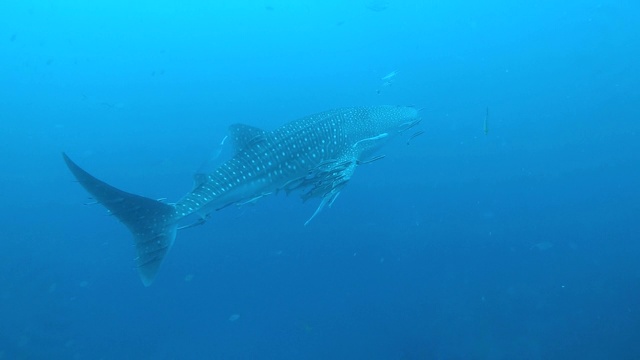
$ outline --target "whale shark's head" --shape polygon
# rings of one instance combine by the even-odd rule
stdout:
[[[369,119],[371,130],[376,133],[388,133],[390,136],[404,131],[414,126],[420,122],[420,119],[418,111],[415,107],[408,106],[385,105],[370,108],[369,113]]]
[[[416,125],[421,121],[418,115],[418,109],[408,106],[383,105],[374,107],[358,108],[350,110],[351,120],[348,126],[342,127],[345,132],[345,138],[351,140],[350,147],[358,153],[360,158],[370,155],[393,138]]]

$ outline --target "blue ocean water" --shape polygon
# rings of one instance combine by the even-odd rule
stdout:
[[[0,253],[0,359],[640,359],[640,74],[640,5],[631,1],[425,1],[411,0],[299,1],[273,0],[209,1],[137,1],[5,0],[0,5],[0,133],[2,206]],[[229,149],[216,156],[229,125],[238,122],[269,129],[316,112],[341,106],[412,104],[422,108],[424,134],[407,143],[401,139],[381,150],[387,158],[359,168],[335,204],[304,227],[318,200],[302,203],[295,195],[266,197],[256,204],[222,209],[205,225],[181,231],[153,286],[144,288],[136,274],[131,234],[99,205],[86,205],[89,196],[75,181],[60,157],[63,150],[92,174],[128,192],[175,202],[192,188],[192,175],[204,165],[223,160]]]

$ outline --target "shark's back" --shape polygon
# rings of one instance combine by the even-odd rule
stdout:
[[[304,117],[286,124],[272,131],[268,131],[242,124],[235,124],[230,127],[230,135],[235,148],[235,155],[212,172],[200,180],[195,189],[175,205],[182,217],[197,211],[204,216],[213,210],[224,207],[229,204],[251,200],[285,187],[291,181],[305,176],[323,164],[330,162],[338,162],[355,156],[353,144],[368,134],[367,121],[368,107],[357,107],[331,110]]]

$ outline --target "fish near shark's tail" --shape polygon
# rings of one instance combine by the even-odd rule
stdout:
[[[140,277],[145,286],[149,286],[153,281],[158,271],[160,264],[172,245],[176,236],[177,228],[177,218],[174,206],[159,201],[128,193],[111,186],[89,174],[72,161],[67,155],[63,153],[64,159],[68,167],[81,185],[101,204],[107,208],[112,214],[128,227],[134,237],[137,254],[136,261]]]

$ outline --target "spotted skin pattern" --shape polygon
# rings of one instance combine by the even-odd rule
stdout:
[[[361,161],[361,157],[380,147],[387,136],[379,136],[402,130],[402,126],[417,120],[417,110],[411,107],[387,106],[378,107],[359,107],[331,110],[305,117],[286,124],[271,132],[267,132],[244,125],[236,125],[231,128],[231,135],[237,150],[235,155],[207,176],[198,186],[175,205],[177,217],[184,217],[194,213],[199,213],[205,217],[210,211],[234,203],[268,194],[283,188],[289,182],[309,175],[327,163],[339,163],[346,160]]]
[[[326,205],[331,206],[359,164],[373,161],[365,159],[395,135],[412,127],[419,122],[417,110],[412,107],[390,106],[377,106],[336,109],[308,116],[284,125],[270,132],[246,125],[238,124],[231,126],[230,131],[236,151],[234,156],[209,174],[196,176],[196,187],[176,204],[169,204],[122,191],[92,176],[77,165],[64,153],[63,158],[70,170],[81,185],[131,231],[136,245],[136,262],[141,281],[147,286],[153,282],[164,257],[173,245],[180,221],[189,215],[198,214],[201,218],[201,224],[211,211],[233,204],[241,204],[256,200],[263,196],[283,190],[288,193],[295,190],[302,190],[303,201],[317,196],[321,199],[320,204],[307,223]]]

